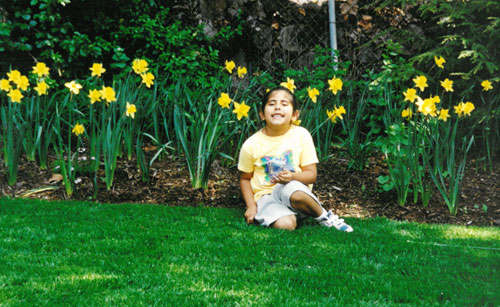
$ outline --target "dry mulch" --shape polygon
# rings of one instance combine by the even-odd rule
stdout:
[[[364,218],[380,216],[395,220],[412,221],[422,223],[441,223],[461,225],[492,226],[500,226],[500,161],[494,164],[493,171],[477,170],[474,161],[470,161],[463,183],[458,213],[453,217],[437,191],[433,194],[429,206],[425,208],[420,204],[409,204],[402,206],[397,204],[395,195],[391,192],[380,192],[376,177],[385,173],[385,166],[380,158],[372,157],[367,168],[363,172],[348,170],[347,165],[348,161],[338,156],[338,151],[330,161],[318,164],[318,180],[313,190],[328,209],[332,209],[340,216]],[[70,199],[93,201],[104,203],[148,203],[181,206],[199,206],[240,208],[243,214],[244,204],[239,191],[237,168],[221,166],[216,162],[212,169],[208,190],[192,189],[185,162],[169,156],[156,161],[151,170],[151,179],[149,184],[143,182],[136,161],[119,160],[112,189],[107,191],[104,181],[100,181],[96,200],[92,198],[93,188],[91,177],[84,173],[78,176],[77,190]],[[21,161],[17,184],[10,187],[3,176],[0,177],[0,196],[25,197],[53,200],[67,199],[62,181],[55,179],[51,170],[41,171],[34,162]],[[53,187],[45,191],[36,191],[45,187]],[[5,169],[0,168],[0,173],[4,173]]]

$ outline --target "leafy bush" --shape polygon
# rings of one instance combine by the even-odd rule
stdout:
[[[115,0],[104,1],[94,0],[14,0],[8,5],[0,5],[0,16],[4,21],[0,27],[0,38],[5,44],[0,47],[0,51],[6,55],[0,61],[3,71],[8,70],[10,65],[15,63],[16,67],[23,70],[28,69],[34,60],[48,63],[61,77],[70,78],[87,74],[89,65],[94,62],[101,62],[107,67],[113,68],[115,73],[125,74],[124,69],[132,58],[143,58],[150,59],[151,67],[160,72],[168,72],[174,75],[190,75],[198,82],[207,86],[212,80],[208,72],[213,71],[218,66],[219,52],[214,46],[219,45],[241,32],[240,28],[233,29],[228,26],[224,27],[213,38],[204,35],[203,26],[195,24],[193,20],[183,17],[182,22],[178,20],[178,12],[173,12],[171,1],[164,2],[135,0],[126,2]]]

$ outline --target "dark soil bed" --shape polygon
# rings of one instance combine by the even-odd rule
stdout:
[[[340,216],[364,218],[382,216],[395,220],[413,221],[423,223],[443,223],[465,225],[500,226],[500,163],[496,161],[493,171],[477,170],[474,166],[474,161],[470,161],[463,183],[458,213],[452,217],[437,190],[432,197],[429,206],[425,208],[420,204],[398,205],[393,192],[379,192],[377,177],[385,172],[385,167],[380,158],[372,157],[369,165],[363,172],[348,170],[346,160],[338,157],[338,153],[328,161],[318,165],[318,177],[314,190],[326,207],[334,210]],[[239,192],[238,175],[236,168],[228,168],[215,164],[212,171],[208,190],[192,189],[185,162],[168,157],[156,161],[151,170],[151,180],[149,184],[143,183],[135,161],[119,160],[112,189],[107,191],[104,181],[100,181],[97,199],[92,199],[93,187],[90,176],[83,174],[78,177],[77,190],[71,199],[94,201],[105,203],[152,203],[162,205],[223,207],[240,208],[243,216],[244,204]],[[8,185],[4,176],[0,176],[0,196],[37,198],[52,200],[67,199],[62,181],[49,170],[41,171],[34,162],[21,161],[17,184],[12,187]],[[5,173],[5,169],[0,168],[0,173]],[[45,191],[39,191],[46,187],[51,187]]]

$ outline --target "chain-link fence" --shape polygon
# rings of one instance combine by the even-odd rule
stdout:
[[[316,46],[329,47],[329,33],[328,0],[275,0],[266,2],[262,9],[263,15],[255,20],[249,19],[251,32],[246,34],[252,45],[260,65],[268,71],[276,71],[283,67],[298,69],[311,66],[314,58],[314,50]]]

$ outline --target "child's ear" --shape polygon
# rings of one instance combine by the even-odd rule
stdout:
[[[295,110],[292,116],[292,121],[294,121],[298,120],[300,114],[299,110]]]
[[[259,111],[259,116],[261,120],[265,120],[265,117],[263,112],[261,111]]]

